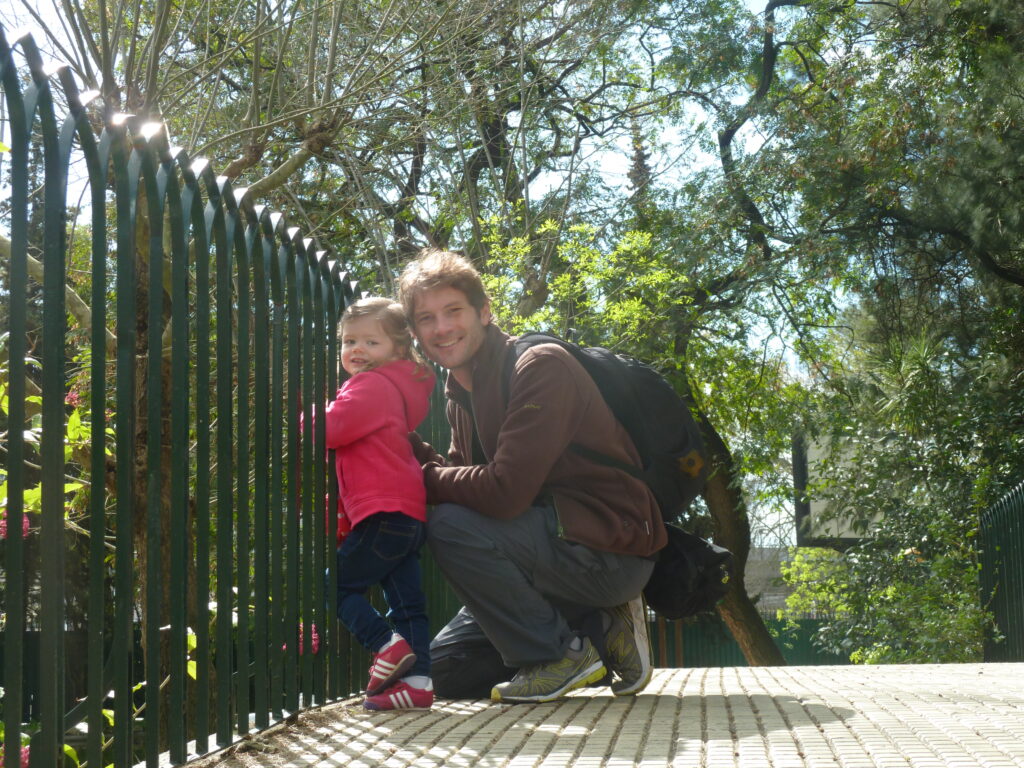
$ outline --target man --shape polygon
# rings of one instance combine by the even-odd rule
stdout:
[[[433,650],[450,634],[460,646],[452,664],[434,663],[436,693],[451,698],[469,690],[459,680],[488,654],[501,656],[489,695],[496,701],[525,702],[548,701],[612,675],[611,687],[617,695],[634,695],[651,680],[649,639],[640,594],[653,568],[653,557],[667,539],[655,499],[646,484],[625,472],[587,459],[572,449],[574,443],[633,464],[640,462],[630,439],[608,408],[590,377],[568,352],[555,345],[539,345],[522,352],[509,375],[511,338],[494,325],[489,300],[478,272],[464,257],[448,251],[426,250],[405,268],[400,281],[400,299],[424,354],[449,371],[446,389],[453,443],[446,459],[413,435],[413,443],[424,470],[428,502],[437,505],[428,517],[428,540],[436,561],[466,608],[436,637]]]

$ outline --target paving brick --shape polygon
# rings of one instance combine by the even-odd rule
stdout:
[[[488,768],[782,768],[1024,768],[1024,664],[968,665],[797,667],[657,670],[649,687],[638,697],[615,698],[607,688],[588,688],[561,701],[538,705],[503,705],[486,702],[438,702],[431,711],[367,713],[354,700],[301,714],[296,722],[249,740],[246,745],[194,761],[192,768],[339,768],[459,768],[478,765]]]

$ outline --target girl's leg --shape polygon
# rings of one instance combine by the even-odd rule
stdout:
[[[337,551],[338,617],[351,632],[359,643],[372,652],[376,652],[391,638],[392,629],[366,598],[366,593],[370,586],[379,583],[394,568],[394,562],[378,556],[377,551],[381,543],[389,538],[386,531],[381,532],[382,520],[393,516],[389,514],[375,514],[359,523],[346,538]]]
[[[405,521],[414,525],[415,535],[412,548],[408,553],[381,582],[385,598],[389,607],[388,618],[392,621],[396,632],[406,639],[418,659],[409,671],[409,675],[430,676],[430,632],[422,583],[419,551],[425,539],[425,526],[417,520],[403,516]]]

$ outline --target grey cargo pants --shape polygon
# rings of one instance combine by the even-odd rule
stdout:
[[[466,621],[475,622],[509,669],[563,659],[575,631],[569,627],[597,609],[622,604],[639,595],[653,570],[653,561],[640,557],[599,551],[559,538],[555,510],[549,506],[534,506],[513,520],[492,519],[460,505],[446,503],[436,506],[428,515],[428,542],[437,564],[471,615],[461,614],[452,622],[465,631]]]

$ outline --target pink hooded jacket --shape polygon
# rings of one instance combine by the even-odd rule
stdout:
[[[422,521],[426,519],[425,491],[421,466],[414,456],[408,437],[426,417],[435,376],[429,371],[404,358],[355,375],[343,384],[336,397],[326,408],[326,448],[336,450],[336,469],[339,486],[338,517],[338,544],[362,519],[379,512],[400,512]]]

